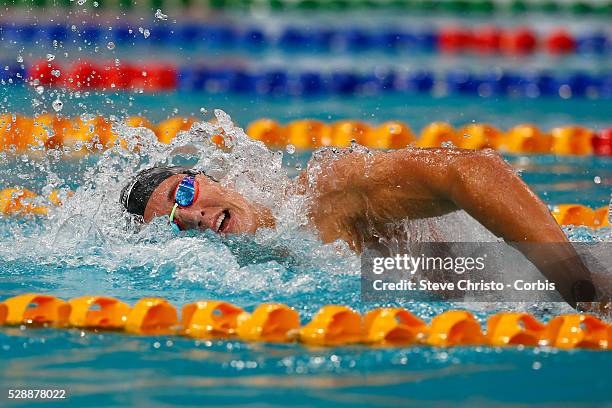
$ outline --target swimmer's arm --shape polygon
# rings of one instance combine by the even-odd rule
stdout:
[[[577,300],[593,297],[594,293],[590,274],[580,259],[546,206],[529,188],[506,162],[496,153],[490,150],[463,152],[457,155],[447,152],[438,152],[433,154],[443,156],[432,160],[432,166],[440,172],[421,170],[426,182],[431,182],[432,194],[451,201],[459,208],[463,209],[496,235],[508,242],[517,243],[558,243],[553,245],[518,245],[517,247],[547,278],[556,283],[557,290],[567,302],[574,306]],[[447,161],[444,169],[440,168],[439,162]]]
[[[333,162],[323,173],[325,181],[317,186],[325,191],[342,189],[350,194],[355,205],[354,213],[360,213],[368,217],[376,216],[383,222],[398,221],[407,217],[433,216],[459,208],[464,210],[495,234],[508,242],[561,243],[554,245],[539,246],[537,251],[525,245],[519,245],[518,249],[549,279],[555,283],[558,291],[567,302],[574,306],[577,299],[589,298],[593,288],[590,274],[545,205],[498,154],[491,150],[442,149],[406,149],[385,153],[374,153],[371,157],[360,153],[353,153]]]

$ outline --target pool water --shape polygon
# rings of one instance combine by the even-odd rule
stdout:
[[[609,367],[612,363],[612,353],[583,350],[566,351],[544,348],[509,348],[465,347],[438,349],[428,347],[376,348],[360,346],[325,348],[198,340],[176,337],[138,337],[115,333],[4,327],[0,329],[0,390],[19,388],[65,388],[71,406],[198,406],[205,404],[220,406],[409,406],[420,407],[461,406],[611,406]],[[171,233],[163,223],[155,223],[134,234],[123,226],[115,196],[133,166],[160,159],[171,147],[137,155],[96,155],[56,161],[48,155],[28,158],[4,156],[0,176],[3,186],[18,185],[40,192],[48,185],[76,190],[76,195],[47,219],[0,218],[0,293],[3,298],[27,292],[48,293],[67,299],[85,294],[109,295],[132,303],[145,296],[165,297],[176,306],[202,299],[226,300],[249,310],[261,302],[283,302],[298,309],[304,324],[323,304],[345,304],[363,312],[380,305],[360,302],[359,259],[342,244],[322,245],[313,234],[298,227],[290,214],[277,230],[259,232],[253,237],[221,238],[213,234]],[[105,105],[97,95],[83,96],[83,104],[99,106],[105,115],[141,113],[155,120],[174,114],[198,113],[200,107],[224,107],[240,127],[263,114],[285,122],[302,116],[325,119],[354,118],[377,122],[392,118],[404,120],[417,129],[434,120],[448,120],[457,125],[478,119],[504,127],[530,120],[544,127],[573,122],[592,126],[609,121],[603,101],[526,101],[521,109],[503,100],[468,105],[459,115],[456,106],[466,102],[457,97],[436,100],[404,99],[398,109],[400,96],[349,105],[346,101],[245,100],[238,97],[190,95],[179,101],[179,95],[164,95],[133,95],[138,111],[122,96]],[[597,207],[610,203],[612,162],[610,158],[533,156],[510,156],[506,159],[519,170],[522,177],[548,204],[579,203]],[[307,163],[311,152],[275,153],[246,143],[239,151],[246,161],[232,166],[261,167],[249,184],[282,183]],[[494,310],[526,310],[542,320],[571,309],[561,304],[453,304],[446,302],[421,303],[407,301],[400,304],[425,320],[454,307],[468,308],[483,322]],[[611,241],[611,229],[565,228],[572,240]],[[29,113],[23,102],[30,91],[24,89],[13,92],[8,108]],[[182,110],[172,113],[158,108],[176,103]],[[282,212],[300,208],[285,202]],[[258,197],[273,202],[275,197]]]

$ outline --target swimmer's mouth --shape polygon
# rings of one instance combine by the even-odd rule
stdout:
[[[220,214],[215,223],[215,230],[217,233],[221,233],[226,231],[227,227],[228,227],[231,216],[229,210],[222,210],[224,211]]]

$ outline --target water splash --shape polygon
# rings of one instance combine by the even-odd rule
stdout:
[[[70,148],[42,157],[38,165],[48,190],[70,184],[52,168],[74,162],[75,149],[80,151],[77,174],[68,170],[68,177],[78,176],[78,187],[62,206],[51,210],[47,219],[41,220],[35,225],[6,227],[14,245],[0,247],[0,257],[3,262],[37,265],[46,270],[72,271],[75,275],[64,276],[64,288],[85,271],[97,276],[101,273],[105,280],[119,280],[129,287],[147,281],[146,287],[164,291],[190,288],[203,296],[230,299],[242,304],[260,302],[264,299],[294,303],[297,298],[314,297],[330,302],[348,280],[353,287],[340,297],[353,304],[358,296],[359,258],[342,243],[323,245],[313,232],[304,229],[303,200],[296,197],[285,200],[285,190],[290,186],[290,179],[282,165],[283,153],[268,150],[263,143],[250,139],[223,111],[215,110],[213,120],[195,123],[188,132],[180,132],[169,145],[159,143],[152,132],[145,128],[132,128],[120,123],[114,123],[113,128],[121,137],[112,148],[98,154],[99,158],[91,163],[86,149]],[[199,233],[189,231],[175,234],[161,217],[144,226],[124,211],[118,200],[121,188],[139,171],[155,165],[191,165],[217,178],[222,185],[235,189],[248,199],[270,207],[278,221],[276,230],[260,230],[253,236],[221,237],[211,232]],[[214,136],[221,136],[223,149],[212,142]],[[321,287],[327,287],[329,295],[320,294]],[[29,161],[27,166],[30,173],[35,161]],[[96,292],[105,289],[102,283]]]
[[[209,298],[225,299],[246,306],[267,301],[282,301],[297,307],[306,316],[324,303],[345,303],[361,310],[374,307],[360,303],[360,259],[342,241],[323,245],[312,230],[306,228],[305,200],[302,196],[284,194],[291,189],[291,179],[282,163],[283,151],[269,151],[263,143],[250,139],[222,110],[215,110],[211,120],[194,123],[189,131],[180,132],[170,144],[159,143],[154,133],[147,128],[132,128],[121,122],[113,123],[113,131],[121,136],[110,149],[90,156],[86,147],[66,146],[61,150],[42,151],[37,158],[26,157],[10,175],[15,183],[31,182],[46,185],[42,192],[47,195],[52,189],[71,187],[75,193],[61,207],[53,208],[47,219],[0,223],[0,234],[12,244],[0,246],[0,264],[20,265],[12,273],[21,274],[34,269],[42,271],[28,278],[45,291],[57,287],[63,297],[81,295],[84,290],[118,296],[131,300],[147,295],[163,296],[175,301]],[[189,231],[175,234],[161,218],[144,226],[124,211],[118,200],[121,188],[139,171],[155,165],[190,165],[215,177],[224,186],[234,188],[248,199],[270,207],[277,220],[277,228],[260,230],[252,236],[219,236],[209,231],[202,233]],[[409,240],[488,241],[497,239],[463,211],[437,218],[406,221],[397,226]],[[425,318],[450,307],[467,307],[484,316],[492,309],[478,304],[416,303],[406,302],[407,307]],[[565,230],[571,240],[605,240],[605,230]],[[511,307],[530,310],[542,315],[568,310],[561,304],[548,305],[539,303]],[[314,154],[308,172],[316,171],[327,153],[323,151]],[[367,150],[359,146],[352,147],[367,154]],[[504,309],[504,304],[497,304],[494,309]],[[212,141],[222,139],[221,147]]]

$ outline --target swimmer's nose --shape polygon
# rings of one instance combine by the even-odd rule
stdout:
[[[195,229],[200,230],[211,229],[213,228],[215,215],[223,209],[209,208],[204,209],[191,207],[182,208],[178,207],[175,213],[175,217],[182,230],[191,230]]]

